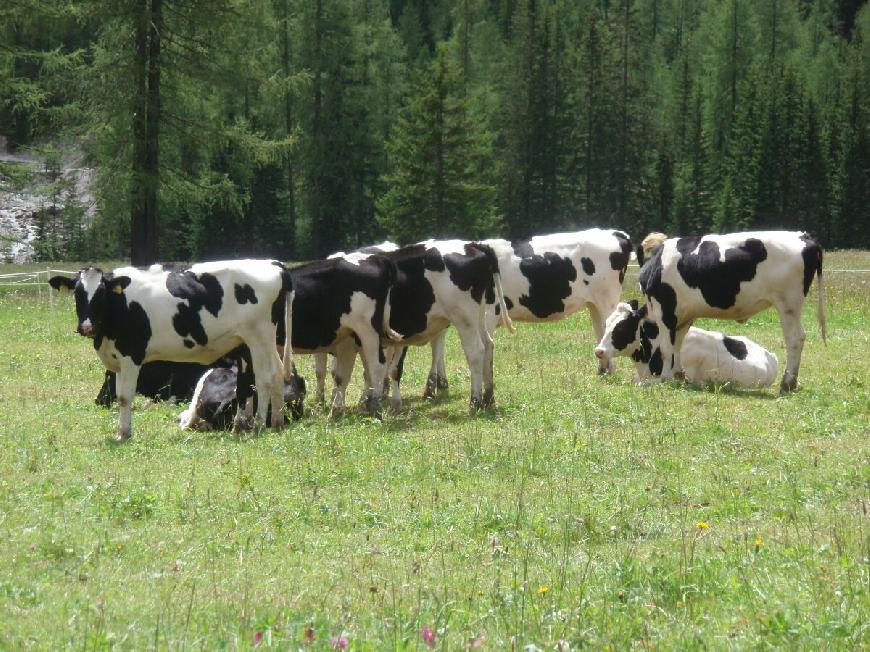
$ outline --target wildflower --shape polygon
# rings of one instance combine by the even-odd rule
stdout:
[[[437,641],[437,635],[434,631],[427,627],[423,627],[421,630],[421,635],[425,643],[429,647],[434,647]]]
[[[345,650],[348,646],[348,639],[343,635],[331,636],[331,644],[333,649],[338,649]]]
[[[476,649],[481,648],[486,639],[484,635],[473,639],[466,643],[465,646],[466,649]]]
[[[762,545],[762,541],[760,538],[756,538],[754,542],[755,550],[756,555],[759,552]]]
[[[540,587],[539,588],[537,592],[542,595],[547,593],[549,591],[549,587],[545,585],[544,585]]]
[[[253,638],[253,642],[254,646],[255,646],[259,645],[263,638],[263,633],[262,631],[258,631],[254,633]]]
[[[304,629],[302,637],[302,642],[305,644],[310,644],[314,642],[315,638],[315,631],[313,627],[309,626]]]
[[[499,540],[498,539],[497,535],[493,535],[491,538],[490,544],[492,548],[496,548],[498,545]]]
[[[710,524],[706,521],[700,521],[696,524],[698,528],[698,529],[703,530],[708,529]]]

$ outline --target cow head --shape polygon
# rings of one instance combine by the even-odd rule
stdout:
[[[294,363],[289,377],[284,383],[284,404],[289,407],[292,418],[296,420],[302,417],[304,412],[303,405],[307,389],[305,380],[297,371]]]
[[[600,359],[608,361],[615,357],[632,355],[641,347],[641,327],[647,316],[647,305],[639,308],[636,300],[632,300],[631,303],[620,302],[614,311],[606,320],[604,335],[595,350],[595,355]]]
[[[122,294],[132,280],[126,276],[115,276],[111,273],[104,273],[99,268],[90,267],[80,270],[73,279],[62,276],[55,276],[49,280],[49,284],[57,290],[66,289],[74,291],[78,321],[77,332],[84,336],[93,338],[104,320],[107,301],[111,300],[110,293]]]

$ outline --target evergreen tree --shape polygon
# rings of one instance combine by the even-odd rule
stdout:
[[[485,141],[476,136],[468,119],[465,103],[450,65],[446,47],[440,45],[434,59],[427,68],[419,94],[411,99],[405,116],[400,119],[389,147],[391,158],[391,170],[384,180],[387,190],[379,202],[380,223],[391,237],[401,242],[411,242],[430,237],[482,237],[495,231],[497,223],[493,210],[494,189],[479,162],[486,160]]]

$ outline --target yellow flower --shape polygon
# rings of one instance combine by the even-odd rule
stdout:
[[[698,528],[702,530],[710,528],[709,527],[709,523],[705,521],[700,521],[696,524]]]
[[[547,593],[549,591],[549,587],[545,585],[540,587],[539,588],[537,592],[542,595]]]
[[[761,547],[762,545],[762,541],[760,538],[756,538],[754,542],[754,545],[757,547]]]

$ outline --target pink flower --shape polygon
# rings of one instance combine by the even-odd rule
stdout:
[[[349,643],[347,638],[343,635],[331,636],[331,642],[333,649],[339,649],[343,650],[347,648]]]
[[[485,640],[485,636],[481,636],[471,640],[465,644],[465,649],[476,649],[481,648]]]
[[[421,630],[421,635],[425,643],[429,647],[434,647],[437,641],[437,635],[434,631],[427,627],[423,627]]]
[[[258,631],[254,633],[253,638],[253,642],[254,646],[255,646],[259,645],[263,638],[263,633],[262,631]]]

